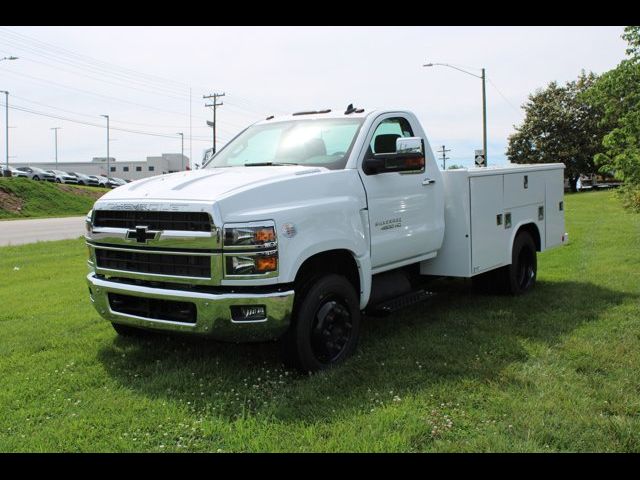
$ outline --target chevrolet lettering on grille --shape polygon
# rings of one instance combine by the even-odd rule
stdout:
[[[154,230],[148,230],[148,226],[136,226],[136,228],[127,230],[126,237],[129,240],[134,240],[138,243],[146,244],[148,240],[155,240],[160,236],[160,231]]]

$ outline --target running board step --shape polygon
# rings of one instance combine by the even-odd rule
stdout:
[[[393,298],[372,306],[366,309],[366,313],[373,316],[384,316],[406,307],[416,304],[434,296],[434,293],[423,290],[416,290],[418,291],[413,291],[399,297]]]

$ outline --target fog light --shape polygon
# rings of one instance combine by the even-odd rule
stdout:
[[[248,305],[246,306],[230,306],[231,311],[232,319],[239,322],[244,321],[253,321],[264,320],[267,318],[266,313],[266,305]]]

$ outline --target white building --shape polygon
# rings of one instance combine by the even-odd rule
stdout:
[[[55,162],[38,162],[22,163],[14,162],[10,164],[14,167],[31,166],[47,170],[56,169],[71,172],[77,172],[89,175],[102,175],[120,178],[127,180],[132,180],[181,171],[189,168],[189,158],[180,154],[172,153],[165,153],[158,156],[150,156],[144,161],[118,161],[110,156],[109,165],[110,173],[107,175],[107,157],[94,157],[90,162],[58,162],[57,167]]]

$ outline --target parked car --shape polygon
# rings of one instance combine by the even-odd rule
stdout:
[[[126,181],[120,178],[113,177],[109,177],[109,184],[108,184],[110,188],[116,188],[123,185],[126,185],[127,183]]]
[[[71,174],[75,175],[78,181],[78,184],[88,186],[99,186],[100,182],[98,176],[92,175],[88,175],[77,172],[68,172]]]
[[[55,182],[55,175],[52,174],[42,169],[35,167],[19,167],[16,169],[28,174],[28,178],[38,181],[43,180]]]
[[[18,177],[29,178],[29,175],[25,172],[17,169],[13,167],[9,166],[8,169],[9,172],[11,177]]]
[[[99,186],[102,187],[106,188],[109,187],[109,180],[106,176],[102,175],[97,175],[98,183],[99,181]]]
[[[68,184],[66,183],[76,184],[78,183],[78,179],[75,175],[59,170],[47,170],[47,172],[53,174],[55,177],[55,183],[63,183]]]

